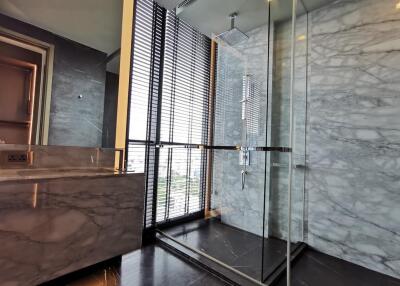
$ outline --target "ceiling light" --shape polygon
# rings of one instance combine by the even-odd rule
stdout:
[[[306,37],[305,35],[301,35],[297,37],[297,40],[299,41],[303,41],[307,38]]]

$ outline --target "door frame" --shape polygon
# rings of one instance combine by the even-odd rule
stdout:
[[[29,70],[30,74],[29,75],[29,89],[28,93],[29,107],[29,124],[28,139],[27,144],[32,144],[32,140],[35,138],[32,138],[33,132],[34,116],[34,109],[36,97],[36,87],[37,69],[37,65],[16,59],[5,57],[0,54],[0,63]]]
[[[37,125],[32,127],[36,129],[33,133],[37,135],[31,140],[31,144],[40,145],[48,145],[51,100],[54,57],[54,45],[13,31],[2,27],[0,27],[0,41],[10,45],[12,45],[31,51],[38,53],[42,56],[42,62],[40,78],[40,83],[38,99],[38,108],[36,118]]]

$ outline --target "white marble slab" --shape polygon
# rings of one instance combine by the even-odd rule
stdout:
[[[105,178],[101,177],[31,181],[26,181],[7,183],[0,183],[0,286],[32,286],[107,259],[138,249],[141,245],[143,218],[144,194],[144,174],[132,174],[123,176]]]
[[[306,188],[309,200],[308,205],[308,244],[324,252],[377,271],[400,278],[400,118],[400,12],[396,7],[397,2],[390,0],[343,0],[338,1],[311,13],[310,48],[310,89],[308,101],[308,143],[307,150],[309,155]]]

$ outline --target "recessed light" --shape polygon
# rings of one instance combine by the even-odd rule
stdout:
[[[298,41],[302,41],[306,39],[306,36],[305,35],[301,35],[297,37],[297,39]]]

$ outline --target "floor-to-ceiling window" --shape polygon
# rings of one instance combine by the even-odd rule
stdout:
[[[136,5],[132,54],[130,102],[128,136],[128,149],[127,164],[128,170],[145,171],[147,195],[145,226],[150,227],[177,218],[203,212],[204,207],[205,193],[206,152],[202,146],[207,145],[210,67],[211,40],[204,36],[175,16],[174,12],[169,12],[149,0],[137,0]]]

